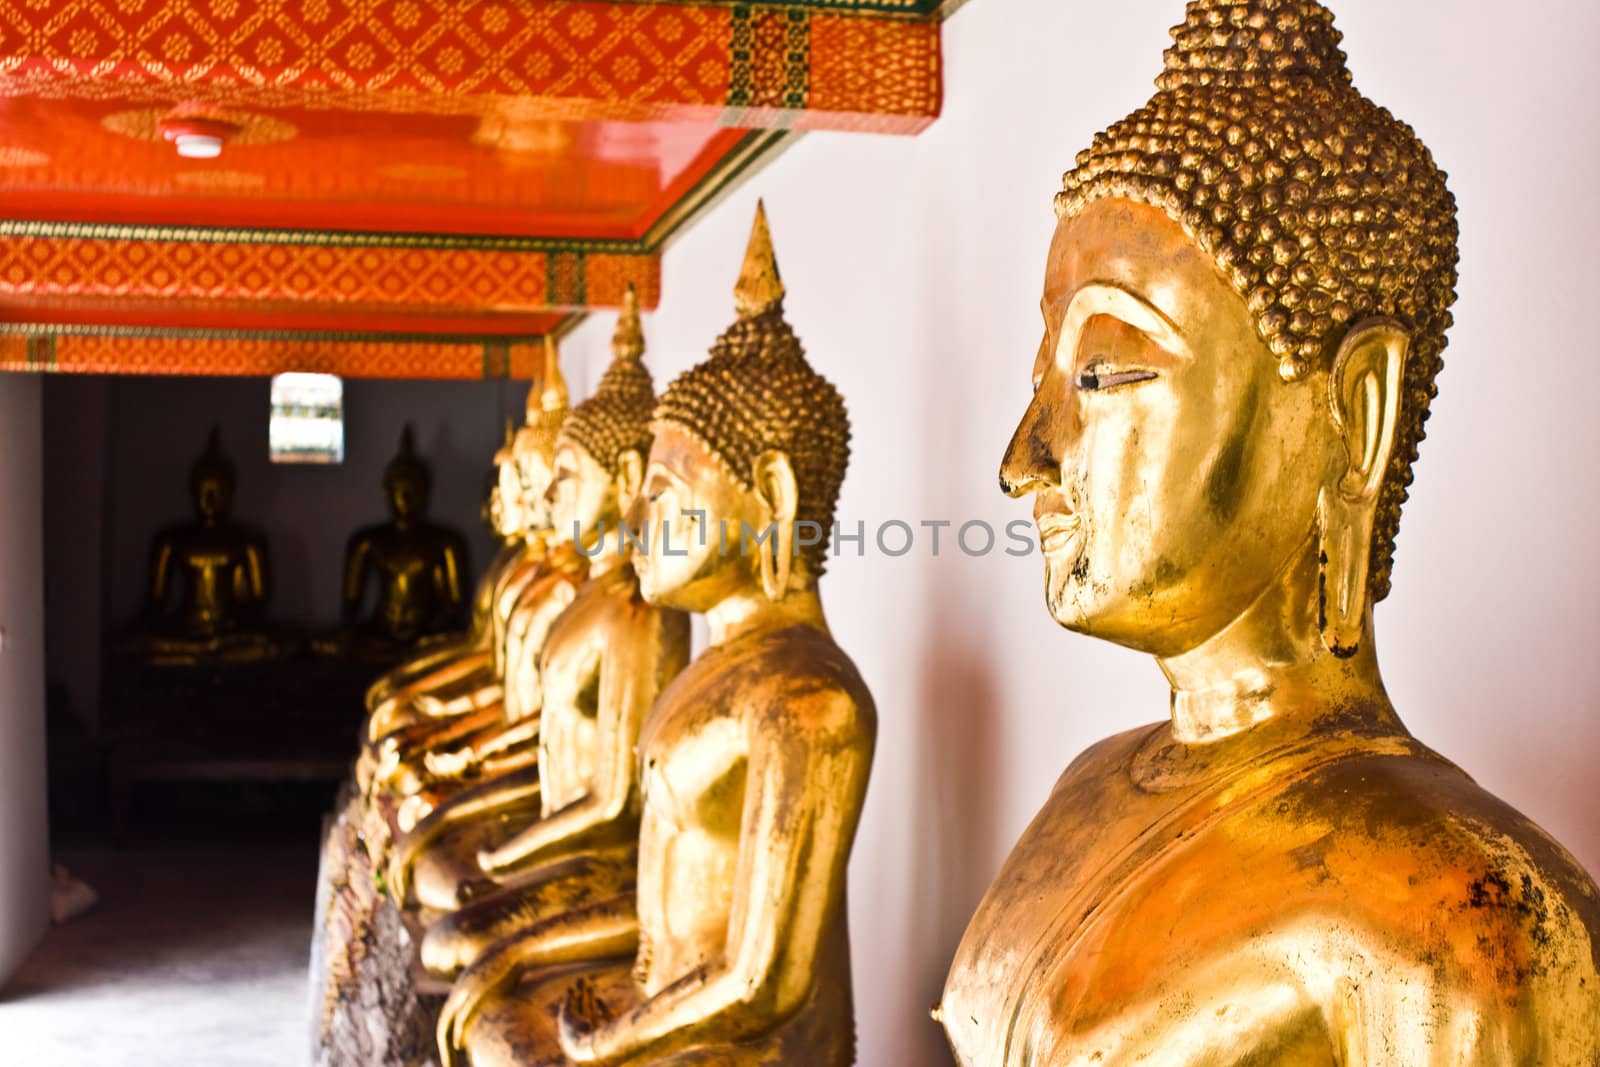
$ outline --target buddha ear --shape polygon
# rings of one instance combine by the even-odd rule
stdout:
[[[1364,639],[1370,606],[1367,590],[1371,544],[1379,497],[1392,455],[1402,406],[1404,369],[1411,338],[1399,323],[1388,319],[1368,319],[1356,325],[1345,338],[1335,358],[1329,380],[1329,400],[1332,422],[1343,451],[1331,465],[1319,499],[1319,528],[1321,575],[1320,625],[1325,646],[1341,659],[1355,655]]]
[[[638,449],[625,449],[618,455],[615,480],[619,509],[625,513],[634,499],[638,494],[642,485],[644,468],[644,456]]]
[[[794,553],[795,522],[798,506],[798,486],[790,458],[784,451],[768,450],[760,454],[753,464],[752,479],[756,493],[761,502],[763,525],[774,532],[771,545],[759,540],[757,546],[763,588],[769,599],[775,602],[783,599],[788,590]]]

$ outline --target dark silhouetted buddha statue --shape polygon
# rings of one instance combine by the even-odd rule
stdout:
[[[120,652],[160,667],[226,662],[248,662],[280,658],[293,643],[267,626],[264,619],[269,591],[269,556],[263,535],[231,518],[237,472],[221,449],[218,430],[213,427],[203,454],[192,465],[189,484],[195,514],[191,520],[162,529],[153,540],[150,580],[143,616],[117,643]]]
[[[394,661],[433,639],[455,635],[462,625],[467,557],[465,542],[459,531],[426,520],[431,479],[428,467],[416,453],[412,429],[405,427],[397,456],[387,466],[382,484],[392,516],[388,522],[362,528],[352,536],[347,547],[342,594],[343,629],[316,644],[320,652],[373,661]],[[368,615],[361,616],[369,586],[376,589],[376,602]]]

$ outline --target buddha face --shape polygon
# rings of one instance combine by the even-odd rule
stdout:
[[[615,516],[617,511],[615,478],[582,446],[564,435],[558,439],[554,457],[552,477],[545,497],[556,541],[584,544],[598,531],[601,520]]]
[[[202,519],[209,521],[226,518],[231,510],[232,488],[227,479],[218,474],[203,473],[196,478],[192,486],[196,511]]]
[[[518,471],[513,457],[508,452],[497,456],[496,481],[491,495],[492,507],[491,522],[496,533],[502,537],[513,537],[521,533],[523,528],[522,494]]]
[[[385,488],[391,511],[395,518],[405,520],[417,517],[425,511],[429,488],[425,480],[408,473],[393,473],[385,480]]]
[[[1125,200],[1107,198],[1058,223],[1047,265],[1043,306],[1046,330],[1033,369],[1034,394],[1002,462],[1001,484],[1011,495],[1031,495],[1045,563],[1048,609],[1062,626],[1165,657],[1192,650],[1236,619],[1311,542],[1320,488],[1338,456],[1323,371],[1285,383],[1245,304],[1209,257],[1163,211]]]
[[[669,422],[658,427],[646,466],[642,488],[629,520],[634,529],[649,537],[649,552],[634,555],[634,564],[643,597],[651,603],[689,611],[704,611],[755,580],[753,541],[741,549],[741,529],[763,530],[760,505],[753,492],[739,485],[719,460],[692,436]]]
[[[501,472],[503,491],[516,500],[516,508],[522,529],[526,534],[541,533],[550,527],[549,509],[546,499],[552,476],[551,464],[544,452],[538,447],[536,433],[526,428],[518,433],[513,446],[514,464],[510,471]]]

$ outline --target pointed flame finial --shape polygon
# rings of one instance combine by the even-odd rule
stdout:
[[[567,410],[569,402],[568,389],[560,367],[559,352],[554,338],[547,334],[544,338],[545,365],[544,370],[542,400],[543,411],[555,412]]]
[[[639,302],[635,286],[630,281],[626,288],[623,304],[612,339],[612,353],[615,360],[639,360],[643,356],[645,345],[640,317]]]
[[[785,292],[779,273],[763,201],[758,202],[746,254],[734,292],[736,308],[740,318],[751,318],[781,307]]]
[[[503,446],[509,448],[513,442],[515,437],[516,429],[513,419],[508,415],[505,420],[504,429],[504,437]]]
[[[401,436],[398,457],[408,459],[415,458],[416,454],[415,448],[414,431],[412,426],[409,422],[404,425]]]

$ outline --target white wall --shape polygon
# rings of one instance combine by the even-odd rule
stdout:
[[[1412,729],[1561,838],[1591,870],[1600,870],[1600,825],[1593,774],[1600,761],[1600,564],[1595,551],[1600,479],[1588,465],[1600,451],[1600,360],[1587,314],[1600,287],[1595,175],[1598,105],[1589,64],[1600,16],[1592,0],[1545,0],[1521,20],[1485,0],[1344,0],[1334,3],[1359,87],[1415,126],[1453,178],[1464,230],[1459,315],[1400,541],[1395,592],[1379,611],[1380,646],[1392,696]],[[766,196],[794,323],[815,364],[842,386],[855,420],[854,457],[840,512],[845,521],[1026,518],[1029,506],[1004,500],[995,486],[999,457],[1025,403],[1040,323],[1037,306],[1058,178],[1093,134],[1147,100],[1181,1],[977,0],[946,26],[947,114],[917,140],[810,134],[682,239],[666,256],[663,308],[645,324],[658,385],[697,360],[732,316],[731,294],[756,195]],[[978,896],[1066,763],[1092,740],[1166,714],[1167,691],[1153,661],[1056,630],[1044,611],[1039,559],[932,557],[925,542],[911,556],[837,559],[823,586],[833,628],[872,686],[881,714],[879,754],[851,873],[861,1063],[868,1067],[946,1062],[941,1037],[926,1015]],[[600,367],[612,322],[598,315],[564,346],[569,366]]]
[[[49,864],[46,789],[42,536],[41,423],[40,383],[36,377],[0,375],[0,986],[48,927]]]

